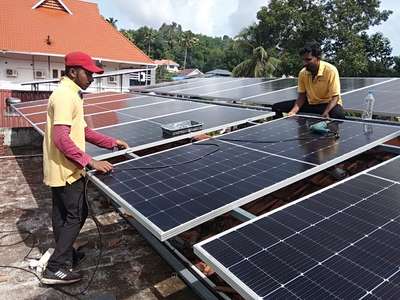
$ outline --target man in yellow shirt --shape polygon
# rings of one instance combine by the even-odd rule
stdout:
[[[108,172],[112,170],[112,165],[106,161],[97,161],[91,158],[85,151],[85,142],[87,141],[98,146],[111,149],[115,147],[122,148],[128,148],[127,144],[123,141],[103,135],[88,128],[84,119],[83,102],[80,92],[87,89],[93,81],[93,73],[103,73],[103,70],[95,65],[90,56],[82,52],[71,52],[65,56],[65,76],[49,98],[47,117],[43,146],[43,161],[44,183],[51,187],[53,204],[52,213],[52,225],[56,244],[54,252],[50,258],[46,269],[42,277],[42,282],[46,284],[62,284],[78,282],[81,278],[81,274],[71,270],[85,254],[75,251],[73,244],[86,220],[88,213],[88,209],[84,192],[84,169],[87,165],[100,172]]]
[[[272,106],[272,110],[276,113],[278,117],[282,117],[282,113],[286,113],[290,116],[300,113],[307,113],[318,114],[325,118],[332,118],[341,119],[345,118],[340,91],[340,84],[339,75],[336,67],[326,62],[321,60],[322,51],[316,43],[312,43],[305,46],[299,53],[303,60],[304,68],[299,72],[298,79],[298,98],[294,101],[288,101],[277,103]]]

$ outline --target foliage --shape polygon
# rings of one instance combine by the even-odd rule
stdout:
[[[233,39],[227,36],[219,37],[211,37],[183,30],[178,23],[164,24],[157,30],[145,26],[136,30],[130,29],[121,31],[125,36],[154,59],[171,59],[180,64],[181,68],[197,68],[205,72],[217,68],[229,70],[240,76],[266,76],[297,75],[302,66],[299,58],[298,51],[306,42],[315,41],[321,44],[324,54],[324,59],[336,65],[341,76],[400,76],[400,57],[391,57],[392,50],[389,40],[381,33],[369,34],[368,30],[373,26],[380,24],[388,19],[392,12],[387,10],[380,10],[380,0],[271,0],[267,6],[263,6],[256,14],[257,22],[246,27]]]
[[[257,46],[253,51],[253,55],[248,59],[247,59],[238,65],[233,69],[233,75],[237,77],[271,77],[276,69],[280,61],[275,58],[270,56],[267,52],[262,46]]]

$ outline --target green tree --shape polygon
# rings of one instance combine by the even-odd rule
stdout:
[[[280,62],[280,60],[272,56],[273,50],[271,49],[267,51],[263,46],[258,29],[257,25],[252,25],[242,30],[236,38],[235,42],[238,49],[243,49],[247,55],[245,60],[238,64],[232,71],[234,76],[255,77],[271,77],[278,66]]]
[[[362,75],[368,71],[370,50],[366,49],[365,40],[361,37],[370,27],[385,22],[392,12],[379,9],[380,1],[374,0],[310,0],[306,1],[298,0],[271,0],[268,6],[262,7],[257,14],[258,23],[256,29],[265,49],[278,49],[281,62],[278,72],[295,75],[301,67],[298,57],[298,49],[309,41],[316,41],[321,44],[325,54],[325,59],[337,65],[341,75]]]
[[[393,69],[395,77],[396,76],[400,76],[400,56],[396,56],[392,59],[394,60],[394,64]]]
[[[271,77],[274,71],[276,70],[279,63],[279,60],[275,58],[270,56],[267,52],[262,46],[257,46],[259,47],[254,48],[252,56],[244,61],[238,65],[233,69],[233,75],[236,77]]]
[[[190,31],[185,31],[181,36],[180,42],[184,50],[184,54],[183,69],[185,69],[187,60],[188,50],[192,48],[197,44],[199,43],[199,39]]]
[[[328,25],[330,29],[325,47],[331,60],[338,65],[339,72],[343,75],[350,76],[357,75],[361,75],[368,70],[368,52],[375,51],[372,49],[367,50],[364,42],[362,36],[371,26],[378,25],[387,20],[389,16],[392,12],[387,10],[379,10],[380,1],[374,0],[328,0],[324,6],[324,12],[327,18]]]
[[[392,74],[388,72],[394,63],[393,57],[391,56],[392,48],[388,39],[384,37],[382,33],[376,33],[370,36],[364,32],[361,36],[364,41],[366,53],[368,60],[368,70],[365,76],[391,76]]]

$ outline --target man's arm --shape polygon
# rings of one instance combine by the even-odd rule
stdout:
[[[78,147],[76,145],[69,136],[70,132],[70,125],[54,125],[53,130],[53,141],[58,150],[64,154],[68,159],[75,163],[78,167],[83,168],[88,165],[96,170],[104,173],[108,172],[112,170],[112,164],[106,161],[97,161],[93,159],[87,154]]]
[[[332,109],[337,105],[339,100],[339,96],[337,94],[335,97],[334,95],[326,107],[325,110],[322,115],[325,118],[329,118],[329,114]]]
[[[304,104],[306,100],[306,93],[298,93],[298,97],[293,107],[289,112],[288,115],[291,116],[292,116],[298,113],[298,112]]]
[[[121,140],[115,139],[106,135],[100,133],[95,131],[88,127],[85,127],[85,140],[99,147],[110,149],[114,149],[112,148],[117,147],[123,149],[129,148],[128,144],[125,142]]]

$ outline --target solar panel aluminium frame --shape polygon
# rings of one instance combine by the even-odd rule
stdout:
[[[312,163],[306,162],[291,158],[287,158],[288,160],[302,162],[306,164],[314,166],[314,167],[306,171],[293,176],[258,191],[236,200],[226,205],[209,212],[177,226],[169,230],[164,231],[153,223],[146,217],[139,212],[119,195],[106,185],[92,172],[88,173],[90,180],[107,195],[117,203],[132,214],[140,223],[161,241],[165,241],[177,235],[214,218],[253,201],[278,190],[282,188],[319,172],[377,146],[400,135],[400,127],[397,131],[380,139],[342,155],[325,163],[318,165]],[[185,145],[162,151],[142,157],[148,157],[162,153],[165,153],[180,148],[188,146],[189,145]],[[235,144],[236,146],[267,154],[267,152]],[[267,124],[265,123],[240,130],[239,131],[243,131]],[[283,119],[282,118],[273,120],[266,123],[272,123]],[[238,132],[235,131],[222,136],[225,137]],[[319,117],[309,116],[303,116],[303,117],[319,119]],[[345,121],[355,123],[363,123],[358,121]],[[394,126],[378,124],[381,126],[396,127]],[[231,142],[221,141],[225,143],[232,144]],[[115,165],[123,164],[123,162]]]
[[[242,120],[224,124],[210,128],[206,128],[202,130],[198,131],[194,131],[186,134],[173,137],[165,139],[161,139],[155,142],[145,144],[134,147],[128,149],[120,150],[96,156],[94,158],[98,160],[102,160],[139,151],[166,144],[193,137],[199,135],[208,133],[220,130],[227,128],[236,126],[255,121],[272,117],[276,114],[275,113],[265,109],[265,113],[254,117],[243,119]],[[34,123],[27,118],[17,108],[13,106],[13,107],[28,123],[32,125],[34,129],[44,136],[44,132]],[[113,127],[118,127],[118,125],[114,125]],[[246,107],[241,109],[247,109]],[[158,117],[163,117],[162,115]]]
[[[382,163],[372,167],[338,182],[305,196],[264,214],[256,217],[239,225],[233,227],[196,244],[193,247],[195,255],[201,259],[215,270],[217,274],[233,288],[237,291],[246,299],[262,299],[238,278],[227,268],[221,263],[207,252],[203,247],[203,245],[228,234],[236,230],[259,220],[298,203],[306,200],[316,195],[320,194],[346,182],[363,175],[367,175],[380,178],[384,178],[375,175],[367,174],[371,171],[390,163],[395,160],[399,160],[400,156],[397,156]],[[387,178],[383,179],[394,182],[396,182]]]

